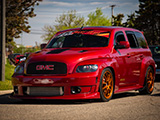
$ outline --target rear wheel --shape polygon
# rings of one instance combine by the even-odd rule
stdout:
[[[101,100],[105,102],[109,101],[112,97],[114,93],[114,76],[112,70],[108,68],[106,68],[102,71],[100,83],[100,87],[98,88],[100,88],[100,92]]]
[[[154,86],[154,74],[153,69],[149,66],[146,72],[145,80],[143,89],[138,91],[141,93],[139,94],[151,94],[153,92]]]

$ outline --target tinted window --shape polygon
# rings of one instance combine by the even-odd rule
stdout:
[[[126,41],[124,36],[123,32],[117,32],[115,36],[115,45],[118,45],[120,41]]]
[[[127,37],[130,44],[130,47],[133,48],[137,48],[138,47],[136,39],[134,34],[132,33],[134,32],[126,32]]]
[[[108,46],[109,40],[109,32],[104,33],[92,34],[77,33],[71,32],[73,33],[69,32],[71,33],[65,33],[67,34],[60,35],[52,39],[48,46],[46,47],[49,48],[57,48],[72,47],[103,47]]]
[[[135,35],[138,41],[139,46],[143,48],[147,48],[147,45],[143,35],[141,33],[137,32],[135,32]]]

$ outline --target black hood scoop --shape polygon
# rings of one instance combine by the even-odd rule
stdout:
[[[47,53],[48,54],[58,54],[63,52],[67,50],[70,50],[68,49],[55,49],[57,50],[53,50]]]
[[[86,50],[83,50],[79,51],[79,53],[82,53],[88,51]]]

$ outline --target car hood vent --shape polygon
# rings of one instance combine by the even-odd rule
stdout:
[[[82,53],[88,51],[86,50],[83,50],[79,51],[79,53]]]
[[[67,50],[70,50],[68,49],[55,49],[57,50],[53,50],[47,53],[48,54],[58,54],[63,52]]]

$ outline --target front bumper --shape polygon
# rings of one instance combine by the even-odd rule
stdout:
[[[12,95],[11,93],[11,98],[26,99],[60,99],[65,100],[84,99],[95,99],[100,98],[100,95],[98,91],[99,85],[98,75],[94,73],[77,73],[73,74],[69,74],[65,76],[29,76],[17,75],[13,75],[12,80],[13,87],[17,89],[14,89],[14,93]],[[28,87],[35,87],[33,88],[39,87],[43,88],[43,87],[47,88],[48,87],[59,87],[63,88],[63,95],[56,95],[52,96],[44,95],[35,95],[26,94],[26,88],[30,88]],[[82,90],[78,93],[73,93],[72,90],[73,87],[78,87]]]

